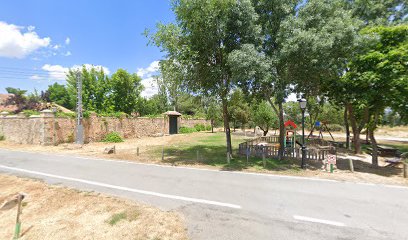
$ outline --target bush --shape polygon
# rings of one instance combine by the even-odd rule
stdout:
[[[182,127],[180,127],[179,132],[180,133],[192,133],[197,131],[196,128]]]
[[[205,131],[206,129],[205,125],[203,124],[197,124],[193,127],[197,130],[196,131],[200,132],[201,131]]]
[[[343,131],[344,129],[344,127],[338,124],[327,124],[327,128],[328,127],[330,131]]]
[[[5,140],[5,136],[4,135],[0,135],[0,141],[1,141]]]
[[[40,112],[33,110],[24,110],[22,111],[23,113],[26,117],[30,117],[32,115],[40,115]]]
[[[211,125],[207,125],[206,127],[206,131],[211,131],[212,130],[212,126]]]
[[[105,142],[115,142],[115,143],[119,142],[123,142],[123,140],[121,136],[120,137],[119,133],[115,132],[110,132],[112,133],[108,133],[102,141]]]

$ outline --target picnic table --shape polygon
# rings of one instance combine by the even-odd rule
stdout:
[[[383,157],[392,156],[397,156],[399,152],[399,150],[395,148],[387,146],[382,145],[378,145],[378,155]],[[367,149],[371,155],[372,152],[372,148],[370,147],[371,148],[367,148]]]

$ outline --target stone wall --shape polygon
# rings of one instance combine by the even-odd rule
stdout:
[[[0,117],[0,134],[5,136],[7,141],[24,144],[54,145],[67,142],[73,142],[75,138],[76,120],[71,118],[56,118],[50,110],[44,110],[40,116],[35,116],[27,117],[19,115],[14,115],[10,116],[6,113],[2,113]],[[123,118],[123,119],[108,117],[98,117],[92,114],[88,119],[84,119],[83,122],[85,137],[85,142],[93,142],[102,140],[107,133],[112,132],[117,132],[125,138],[134,138],[148,136],[158,136],[162,134],[168,134],[169,130],[169,125],[168,118],[145,118],[141,117],[135,118]],[[185,119],[179,118],[179,126],[193,127],[198,124],[210,125],[209,121],[202,119]]]

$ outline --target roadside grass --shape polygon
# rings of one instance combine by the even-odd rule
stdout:
[[[111,216],[107,222],[112,226],[118,223],[118,222],[127,218],[127,216],[126,212],[122,212],[120,213],[116,213]]]
[[[206,132],[195,135],[197,136],[192,141],[180,142],[176,144],[164,146],[164,163],[194,165],[206,165],[218,167],[224,170],[242,170],[246,169],[267,170],[281,170],[296,169],[297,167],[292,163],[288,161],[280,161],[276,159],[266,158],[266,166],[264,169],[262,157],[250,157],[248,163],[247,162],[246,156],[238,155],[238,145],[248,139],[247,137],[238,135],[232,135],[232,146],[235,151],[229,165],[227,162],[225,136],[223,132],[212,133]],[[162,147],[156,147],[151,150],[150,154],[156,158],[161,158]]]

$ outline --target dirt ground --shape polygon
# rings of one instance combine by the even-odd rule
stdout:
[[[5,175],[0,175],[0,207],[6,199],[10,199],[19,192],[23,192],[29,195],[23,200],[22,216],[22,239],[38,240],[51,239],[102,239],[177,239],[187,239],[186,231],[183,218],[176,212],[165,212],[158,209],[130,201],[91,192],[84,192],[55,185],[51,186],[37,180]],[[0,211],[0,239],[13,239],[16,212],[16,208]]]
[[[191,144],[199,138],[203,138],[211,133],[193,133],[191,134],[182,134],[159,137],[147,137],[135,139],[127,139],[122,143],[105,143],[99,142],[87,144],[80,147],[74,144],[63,144],[56,146],[48,146],[26,145],[15,144],[4,141],[0,142],[0,148],[41,152],[51,152],[59,154],[79,155],[92,157],[114,159],[147,163],[181,165],[187,165],[191,167],[230,170],[224,167],[206,164],[192,160],[188,162],[186,161],[175,162],[161,160],[161,147],[175,146],[185,144]],[[255,172],[321,178],[345,181],[362,182],[382,184],[408,185],[408,179],[403,179],[403,173],[402,164],[394,167],[387,166],[386,158],[380,158],[379,163],[380,167],[376,168],[371,166],[371,156],[367,154],[356,155],[346,151],[339,151],[337,168],[334,173],[331,173],[321,170],[322,162],[308,162],[309,166],[308,171],[299,170],[300,162],[294,161],[292,167],[286,168],[267,169],[256,167],[244,167],[238,171]],[[246,136],[238,130],[233,135],[233,139],[240,142],[252,136],[253,132],[248,130]],[[116,154],[103,154],[104,148],[116,146]],[[349,164],[349,158],[353,159],[355,171],[351,174]],[[384,135],[386,136],[399,136],[399,135],[388,133],[392,135]],[[408,130],[408,128],[401,129],[396,132]],[[139,156],[137,156],[137,148],[139,148]],[[152,150],[157,151],[152,155]],[[172,156],[166,156],[167,160]]]

